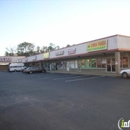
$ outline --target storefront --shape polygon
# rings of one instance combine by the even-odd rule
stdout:
[[[114,35],[112,36],[111,36],[83,43],[64,48],[63,48],[49,52],[48,53],[40,54],[41,56],[40,63],[41,61],[41,66],[43,66],[49,71],[54,71],[73,72],[91,74],[112,74],[119,75],[120,70],[130,68],[130,37],[128,36],[118,35]],[[31,60],[31,63],[35,62]],[[26,62],[24,59],[23,60],[23,62]],[[27,58],[30,59],[30,57]]]
[[[18,57],[14,56],[0,56],[0,71],[7,71],[8,69],[9,64],[12,63],[18,62],[19,59],[20,61],[20,59],[25,57],[23,56],[16,56]]]

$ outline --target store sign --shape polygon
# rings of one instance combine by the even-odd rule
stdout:
[[[55,53],[56,56],[63,55],[64,55],[64,51],[59,51]]]
[[[73,48],[68,50],[68,54],[75,54],[76,52],[76,48]]]
[[[49,53],[44,53],[43,56],[45,59],[49,58]]]
[[[87,44],[87,51],[89,52],[96,51],[103,50],[107,49],[107,40],[102,40],[93,42]]]
[[[1,59],[0,57],[0,62],[11,62],[13,60],[10,58],[6,58],[2,57]]]
[[[32,59],[32,60],[36,60],[37,58],[37,56],[33,56]]]

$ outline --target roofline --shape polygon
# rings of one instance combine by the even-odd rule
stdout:
[[[80,43],[67,47],[65,47],[54,50],[47,52],[37,54],[33,55],[32,56],[36,56],[41,54],[48,53],[60,50],[67,48],[72,47],[83,44],[96,41],[108,38],[119,36],[123,37],[127,37],[130,38],[130,36],[123,35],[119,34],[115,34],[115,35],[108,36],[101,38],[100,38],[93,40],[88,41]],[[31,57],[31,56],[26,56],[28,57],[20,58],[22,59],[26,58]]]
[[[68,47],[64,47],[56,50],[48,51],[51,52],[63,49],[75,46],[82,44],[83,44],[95,41],[108,38],[118,36],[125,36],[126,37],[125,35],[115,34],[117,35],[106,36],[108,37],[99,38],[97,39],[84,42],[78,43],[74,45]],[[130,38],[130,36],[127,36],[128,37]],[[46,53],[47,53],[47,52],[46,51]]]
[[[71,47],[83,44],[95,41],[104,39],[117,36],[127,37],[130,38],[130,36],[123,35],[119,34],[115,34],[115,35],[108,36],[101,38],[99,38],[97,39],[84,42],[78,43],[74,45],[67,47],[65,47],[54,50],[48,52],[40,53],[41,54],[48,53],[59,50]],[[37,53],[36,55],[38,55]]]
[[[122,51],[126,52],[130,52],[130,49],[116,48],[117,49],[107,50],[108,51],[104,50],[98,51],[86,53],[78,54],[71,55],[67,56],[63,56],[51,58],[42,59],[40,60],[33,61],[21,62],[24,63],[32,63],[42,61],[42,62],[46,61],[61,60],[65,60],[69,58],[69,59],[72,58],[77,58],[75,57],[79,58],[78,57],[82,58],[86,56],[103,55],[101,54],[105,53],[108,54],[106,53],[110,54],[108,53],[122,52]]]
[[[130,38],[130,36],[118,34],[116,35],[118,36]]]
[[[1,57],[26,57],[24,56],[0,56]]]

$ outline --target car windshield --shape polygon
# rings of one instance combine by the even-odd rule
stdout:
[[[25,69],[28,70],[32,67],[28,67],[28,68]]]

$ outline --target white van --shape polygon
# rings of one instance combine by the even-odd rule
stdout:
[[[16,71],[14,72],[18,71],[22,71],[25,67],[23,63],[11,63],[9,66],[9,71]]]

